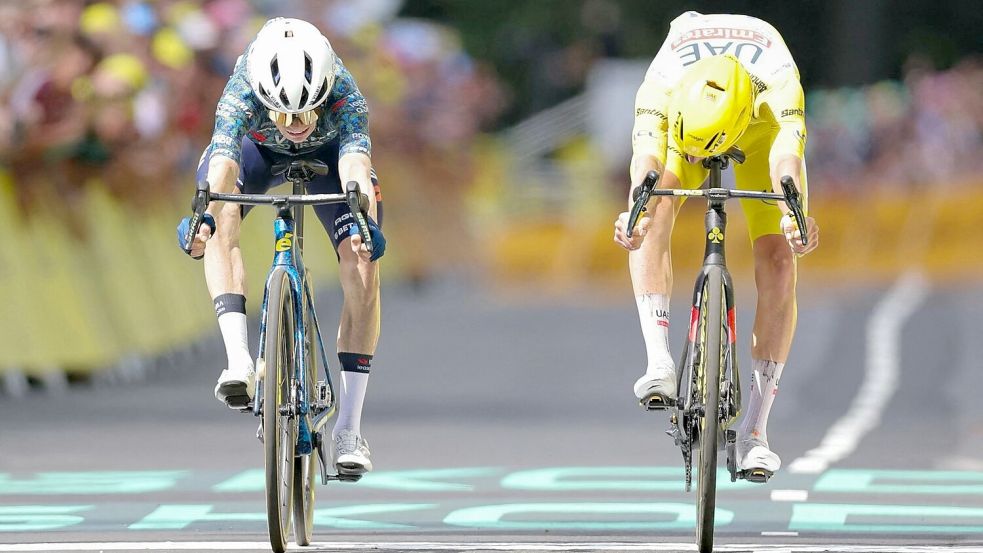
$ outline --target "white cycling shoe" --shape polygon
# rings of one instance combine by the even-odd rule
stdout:
[[[246,407],[255,392],[256,373],[251,362],[236,368],[228,368],[223,370],[214,389],[214,394],[217,399],[233,409],[242,409]]]
[[[674,405],[677,392],[677,379],[675,367],[671,364],[651,368],[634,383],[634,394],[648,409],[664,409]]]
[[[368,443],[352,430],[341,430],[334,439],[335,467],[339,474],[350,475],[360,475],[373,470]]]
[[[766,483],[781,466],[781,458],[771,450],[766,442],[759,439],[752,439],[744,441],[738,440],[737,447],[738,469],[744,473],[745,479],[758,483]]]

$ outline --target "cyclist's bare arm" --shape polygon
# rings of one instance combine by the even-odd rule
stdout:
[[[245,280],[244,269],[238,242],[241,219],[240,208],[236,203],[211,202],[207,210],[215,219],[217,228],[215,238],[210,238],[210,229],[203,225],[198,238],[204,233],[209,246],[205,249],[205,273],[207,286],[212,297],[229,293],[245,295]],[[239,164],[229,158],[221,155],[213,155],[210,160],[207,175],[210,191],[220,193],[233,193],[237,192],[236,183],[239,173]]]
[[[631,182],[627,199],[629,208],[633,202],[633,191],[644,180],[646,175],[653,170],[662,175],[659,186],[678,185],[678,180],[674,175],[666,174],[665,167],[667,152],[667,118],[665,113],[668,100],[665,91],[666,87],[659,80],[647,78],[640,87],[636,95],[634,127],[632,133],[632,142],[633,154],[629,170]],[[629,250],[635,250],[640,247],[651,223],[651,217],[643,216],[631,238],[627,237],[626,228],[628,211],[619,215],[615,223],[615,242]],[[671,205],[672,199],[657,198],[651,202],[650,209],[654,209],[658,201]]]
[[[353,180],[357,182],[362,192],[368,195],[369,201],[369,214],[373,219],[377,219],[377,204],[371,180],[371,161],[368,155],[358,152],[344,154],[339,160],[339,175],[342,183],[346,183]]]
[[[779,126],[779,130],[769,155],[770,176],[775,193],[783,193],[781,178],[786,175],[790,175],[799,191],[803,207],[807,210],[807,189],[803,185],[805,173],[804,153],[806,141],[806,130],[804,114],[804,93],[798,79],[789,78],[783,84],[768,91],[766,101],[774,114]],[[801,233],[789,216],[782,218],[782,231],[789,243],[790,248],[797,254],[805,254],[818,247],[819,235],[818,226],[812,217],[806,217],[808,245],[803,245]],[[789,212],[788,206],[783,202],[779,202],[779,208],[785,213]]]
[[[665,84],[655,79],[646,78],[637,91],[635,103],[635,116],[632,134],[632,146],[633,154],[630,168],[631,186],[632,190],[641,183],[649,171],[655,170],[661,175],[664,171],[667,149],[667,123],[666,108],[668,101]],[[628,202],[632,202],[631,193]]]

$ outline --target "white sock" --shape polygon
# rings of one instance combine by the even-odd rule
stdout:
[[[340,371],[341,377],[340,395],[338,399],[339,403],[339,414],[331,436],[333,440],[341,430],[351,430],[360,436],[360,422],[369,373],[365,372]]]
[[[225,346],[227,354],[229,369],[238,370],[246,366],[251,367],[253,363],[248,344],[247,318],[245,314],[236,312],[225,312],[218,317],[218,321]]]
[[[767,423],[771,408],[778,391],[778,383],[785,364],[767,360],[754,359],[750,395],[750,400],[742,422],[740,434],[742,442],[759,440],[767,444]]]
[[[668,334],[669,328],[669,296],[662,294],[643,294],[636,296],[636,300],[643,337],[645,342],[648,362],[647,373],[666,366],[675,366],[669,350]]]

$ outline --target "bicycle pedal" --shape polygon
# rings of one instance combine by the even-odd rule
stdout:
[[[341,473],[327,477],[331,480],[335,480],[343,482],[349,482],[353,483],[358,481],[362,478],[363,474],[348,474]]]
[[[675,400],[661,394],[652,394],[639,401],[641,407],[649,411],[664,410],[669,408],[675,406]]]
[[[741,472],[741,478],[754,483],[767,483],[773,475],[773,472],[765,469],[746,469]]]
[[[243,412],[251,411],[252,405],[250,398],[246,395],[232,395],[225,398],[226,405],[231,409]]]

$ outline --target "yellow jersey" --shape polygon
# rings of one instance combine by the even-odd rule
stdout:
[[[769,154],[771,159],[788,153],[803,157],[806,137],[804,114],[804,94],[800,83],[798,70],[791,54],[778,31],[765,21],[750,16],[726,14],[703,14],[689,10],[673,20],[667,37],[651,64],[636,96],[635,119],[632,144],[634,152],[655,155],[666,165],[667,151],[684,157],[675,145],[667,142],[668,102],[674,88],[689,65],[705,57],[730,54],[737,58],[750,75],[755,87],[755,104],[749,129],[766,125],[775,132]]]

